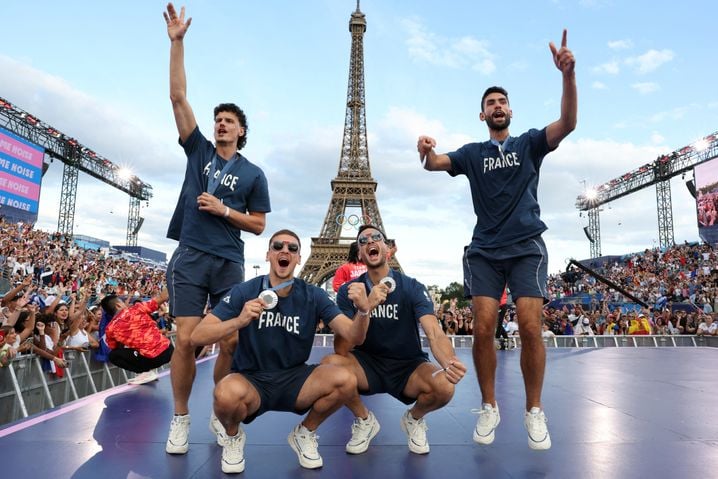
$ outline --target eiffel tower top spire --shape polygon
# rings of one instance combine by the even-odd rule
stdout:
[[[310,256],[301,271],[299,277],[313,284],[321,284],[334,275],[336,269],[346,261],[350,243],[355,240],[358,228],[363,224],[371,224],[385,231],[376,199],[377,182],[371,177],[368,149],[365,110],[364,62],[363,39],[367,24],[365,15],[360,10],[358,0],[356,10],[350,15],[349,30],[351,34],[351,51],[345,120],[338,174],[331,182],[332,196],[327,213],[319,237],[313,237]],[[398,261],[393,257],[390,262],[391,268],[400,269]]]
[[[349,23],[349,29],[352,38],[344,133],[338,174],[339,178],[352,178],[371,179],[368,150],[365,111],[364,57],[363,46],[363,38],[367,25],[366,18],[359,8],[359,0],[357,0],[357,9],[351,15]]]

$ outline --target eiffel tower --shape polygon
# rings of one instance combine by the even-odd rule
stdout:
[[[311,284],[320,285],[333,276],[337,268],[346,262],[350,243],[355,240],[358,227],[364,224],[372,224],[385,231],[377,203],[375,193],[378,183],[371,177],[368,149],[365,113],[363,39],[366,28],[365,14],[359,10],[359,0],[357,0],[357,9],[351,14],[349,29],[352,38],[347,99],[344,130],[338,174],[331,182],[332,196],[319,237],[312,237],[311,253],[298,276]],[[393,257],[389,265],[395,269],[400,269],[399,263]]]

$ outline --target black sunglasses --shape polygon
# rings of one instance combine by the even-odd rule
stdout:
[[[297,253],[299,250],[299,245],[296,243],[285,241],[274,240],[271,244],[272,249],[276,251],[282,251],[286,243],[289,253]]]
[[[384,238],[381,232],[376,232],[368,235],[360,236],[357,240],[358,244],[360,245],[364,245],[368,244],[368,243],[371,238],[371,241],[376,242],[382,241]]]

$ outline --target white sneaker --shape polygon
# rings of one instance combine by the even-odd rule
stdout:
[[[237,433],[235,436],[230,436],[224,435],[222,443],[223,449],[222,453],[221,466],[223,473],[241,473],[245,468],[244,452],[243,451],[246,440],[246,436],[240,426]]]
[[[356,417],[352,425],[352,436],[350,440],[346,445],[346,452],[352,454],[360,454],[366,452],[372,439],[376,436],[380,429],[380,425],[371,410],[366,420]]]
[[[471,413],[478,413],[479,417],[473,433],[473,439],[476,443],[486,445],[493,443],[495,436],[495,430],[500,422],[500,415],[498,405],[494,406],[485,402],[480,410],[473,409]]]
[[[216,437],[217,444],[220,446],[224,446],[223,441],[227,436],[225,428],[222,424],[218,419],[213,411],[212,411],[210,416],[209,425],[210,430]]]
[[[190,418],[189,414],[185,415],[174,415],[170,426],[169,435],[166,444],[166,452],[172,454],[183,454],[187,453],[189,444],[188,440],[189,438]]]
[[[430,449],[426,435],[428,428],[423,418],[419,419],[414,419],[411,415],[408,409],[401,419],[401,427],[408,437],[408,446],[411,452],[418,454],[424,454],[429,453]]]
[[[297,455],[301,466],[308,469],[314,469],[322,467],[323,461],[318,452],[318,445],[317,441],[318,437],[315,432],[310,431],[300,423],[288,434],[288,442]]]
[[[528,444],[531,449],[536,450],[548,450],[551,446],[551,441],[547,426],[547,419],[543,411],[537,407],[533,407],[531,410],[525,413],[524,424],[528,432]]]
[[[155,369],[139,374],[134,377],[127,380],[127,384],[138,385],[145,384],[154,381],[158,380],[158,375]]]

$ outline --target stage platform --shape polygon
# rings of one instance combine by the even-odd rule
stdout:
[[[319,446],[325,465],[319,470],[302,470],[285,437],[301,417],[290,413],[267,413],[247,426],[246,469],[238,478],[355,478],[378,479],[495,478],[718,478],[718,422],[716,412],[718,397],[718,348],[606,348],[602,349],[548,349],[543,401],[554,447],[542,452],[529,450],[523,425],[524,393],[519,363],[520,349],[498,352],[497,393],[502,419],[493,445],[480,447],[471,440],[476,418],[471,409],[480,407],[480,397],[469,349],[456,350],[470,371],[458,386],[453,401],[446,407],[427,416],[431,453],[422,457],[409,452],[398,421],[406,406],[385,395],[364,398],[383,427],[365,455],[347,455],[343,448],[350,436],[351,414],[344,408],[319,427]],[[220,468],[221,449],[207,427],[211,404],[213,358],[200,362],[190,405],[192,416],[189,454],[171,457],[164,450],[172,409],[171,385],[166,371],[157,382],[139,386],[123,385],[0,428],[3,477],[72,479],[203,478],[225,477]],[[313,349],[312,360],[316,362],[330,350],[318,347]]]

